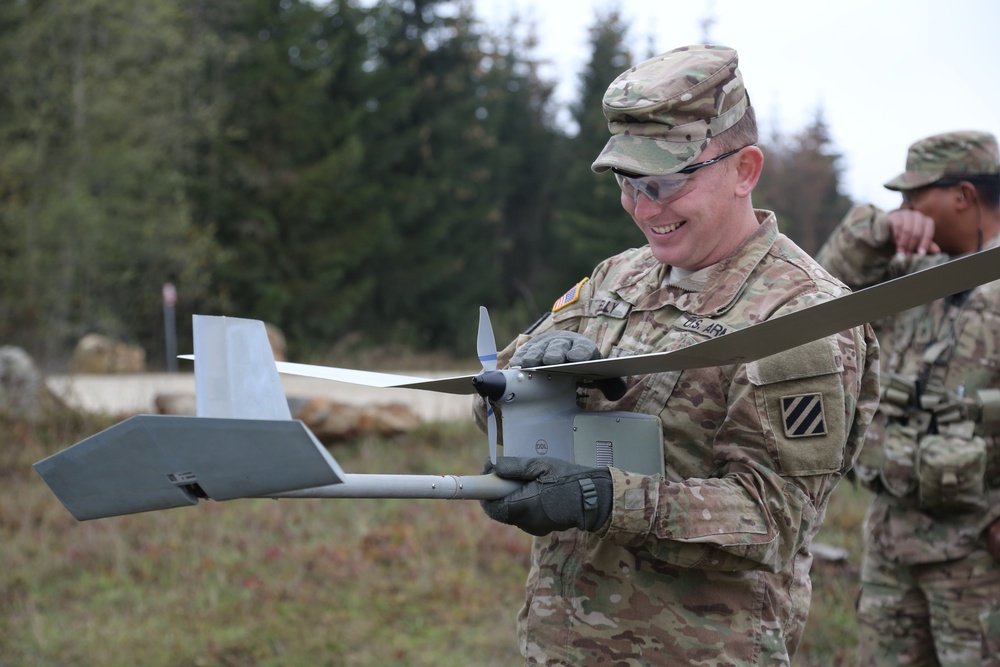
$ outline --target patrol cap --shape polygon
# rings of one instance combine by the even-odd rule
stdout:
[[[883,185],[888,189],[898,191],[911,190],[929,185],[948,175],[1000,175],[1000,153],[996,139],[992,134],[978,131],[957,131],[930,136],[913,143],[908,150],[905,171]]]
[[[610,85],[603,99],[603,109],[612,136],[592,166],[593,171],[600,173],[613,168],[644,175],[664,175],[676,172],[694,161],[709,144],[712,138],[732,126],[743,117],[750,103],[738,66],[738,54],[734,49],[719,45],[703,44],[677,48],[642,62],[619,75]]]

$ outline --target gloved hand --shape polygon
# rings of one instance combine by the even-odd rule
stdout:
[[[515,351],[509,363],[510,366],[531,367],[601,359],[602,355],[595,343],[585,336],[574,332],[558,330],[545,332],[530,340]],[[617,401],[626,394],[627,384],[623,378],[614,377],[595,380],[594,385],[611,401]]]
[[[535,337],[517,349],[509,362],[510,366],[532,367],[572,362],[588,361],[601,358],[601,354],[595,343],[585,336],[574,332],[557,330],[543,333]]]
[[[482,500],[481,505],[488,516],[496,521],[516,526],[532,535],[542,536],[551,532],[573,528],[595,532],[603,527],[611,514],[613,502],[613,483],[608,468],[592,468],[549,457],[500,457],[494,466],[487,458],[485,473],[496,473],[499,477],[527,481],[523,487],[498,500]]]

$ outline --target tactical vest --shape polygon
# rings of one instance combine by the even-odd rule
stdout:
[[[982,511],[986,505],[986,490],[1000,486],[1000,389],[976,389],[966,396],[961,388],[949,392],[942,380],[956,344],[954,325],[965,300],[960,296],[949,301],[938,330],[927,344],[917,373],[904,373],[896,369],[883,372],[879,411],[884,418],[885,430],[881,448],[867,447],[858,461],[857,474],[872,490],[884,491],[908,504],[914,502],[924,512]],[[905,336],[915,335],[912,321]],[[905,339],[903,349],[914,341]]]

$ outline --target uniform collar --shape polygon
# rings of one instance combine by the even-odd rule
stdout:
[[[664,278],[668,275],[670,267],[657,261],[649,250],[630,271],[620,274],[609,286],[610,290],[632,305],[635,310],[654,310],[669,304],[691,314],[703,316],[714,316],[729,310],[742,292],[749,275],[757,267],[773,246],[779,235],[775,214],[769,211],[754,210],[760,226],[733,253],[709,269],[705,285],[699,292],[696,285],[682,281],[675,285],[663,286]]]

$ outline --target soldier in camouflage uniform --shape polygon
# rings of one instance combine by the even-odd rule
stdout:
[[[858,605],[861,665],[1000,665],[1000,567],[989,549],[990,526],[1000,517],[1000,354],[1000,282],[993,282],[903,313],[880,323],[883,398],[855,472],[875,495],[865,523],[865,546]],[[856,290],[997,244],[1000,227],[1000,164],[996,139],[988,133],[965,131],[930,136],[910,146],[905,172],[884,186],[903,193],[902,208],[887,213],[867,204],[851,210],[817,256],[820,263]]]
[[[810,544],[822,522],[830,494],[853,463],[878,402],[877,345],[871,327],[858,327],[755,362],[627,378],[627,391],[615,402],[592,390],[580,395],[589,410],[630,410],[659,417],[665,446],[665,475],[645,475],[612,467],[594,468],[542,458],[501,457],[487,469],[527,484],[502,500],[482,502],[487,515],[535,535],[525,603],[518,617],[519,644],[527,665],[789,665],[800,641],[810,604]],[[608,88],[603,104],[612,136],[592,167],[597,173],[612,169],[622,188],[621,202],[650,243],[609,258],[556,302],[551,313],[500,353],[500,364],[527,366],[676,349],[846,294],[846,288],[779,232],[773,212],[752,209],[751,196],[763,164],[753,112],[739,71],[737,52],[723,46],[699,45],[669,51],[623,72]]]

